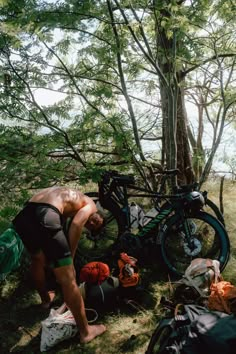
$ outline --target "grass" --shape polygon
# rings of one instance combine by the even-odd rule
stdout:
[[[164,314],[164,310],[160,305],[161,296],[169,294],[169,287],[168,276],[163,272],[163,268],[161,263],[140,269],[141,277],[141,289],[136,299],[139,305],[138,309],[134,308],[132,304],[118,303],[112,312],[105,312],[100,314],[98,322],[106,324],[107,328],[107,332],[86,345],[80,345],[78,336],[63,342],[53,348],[47,353],[54,354],[58,353],[109,354],[127,353],[138,354],[144,354],[153,331],[160,317]],[[21,273],[16,272],[10,275],[5,281],[0,284],[0,293],[1,297],[0,308],[1,317],[0,326],[0,354],[14,353],[35,354],[40,352],[41,323],[48,315],[49,311],[42,311],[39,307],[39,297],[33,289],[29,280],[28,273],[21,270]],[[224,214],[226,222],[226,226],[231,242],[231,255],[229,263],[223,273],[223,279],[231,282],[236,286],[236,277],[235,273],[236,259],[236,241],[235,237],[236,229],[235,207],[236,203],[236,184],[226,180],[224,188]],[[219,181],[215,180],[208,183],[205,187],[209,192],[209,198],[218,204],[219,186]],[[62,300],[59,292],[55,304],[59,306]]]
[[[49,351],[50,354],[63,353],[81,353],[85,354],[100,353],[106,354],[129,353],[140,354],[145,352],[149,340],[152,332],[158,320],[160,313],[158,306],[160,299],[161,293],[165,293],[168,289],[166,283],[162,280],[158,280],[157,269],[142,271],[143,285],[145,290],[142,288],[139,292],[138,309],[135,302],[128,305],[123,302],[119,302],[112,312],[99,313],[98,323],[102,323],[106,324],[108,330],[105,334],[97,338],[85,346],[79,344],[78,337],[62,342]],[[9,276],[2,289],[0,309],[1,314],[0,335],[0,351],[2,354],[9,353],[16,353],[35,354],[39,352],[41,333],[41,321],[48,316],[49,311],[44,311],[40,309],[38,296],[32,288],[27,277],[19,284],[19,278],[17,274]],[[59,292],[55,305],[60,305],[62,300]],[[153,282],[149,284],[144,283],[152,276]]]

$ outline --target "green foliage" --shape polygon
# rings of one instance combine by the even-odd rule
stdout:
[[[17,212],[17,208],[14,206],[7,206],[0,210],[0,217],[3,218],[8,218],[9,220],[14,216],[15,216]]]
[[[104,171],[103,169],[99,168],[92,164],[89,164],[86,169],[82,170],[77,170],[80,184],[84,186],[90,182],[92,181],[92,182],[96,183],[100,181],[101,175]]]
[[[155,152],[150,154],[142,151],[144,139],[161,136],[162,119],[163,113],[159,112],[160,102],[159,76],[154,63],[158,63],[164,71],[169,83],[173,84],[175,76],[182,79],[184,71],[194,69],[202,74],[198,67],[203,61],[217,52],[229,53],[235,49],[232,32],[233,26],[230,15],[234,8],[230,1],[211,1],[179,2],[174,0],[149,2],[145,1],[133,1],[111,2],[114,20],[113,26],[106,1],[83,1],[69,0],[56,2],[23,0],[17,1],[1,1],[1,17],[0,56],[1,60],[0,97],[0,118],[3,123],[10,126],[9,130],[1,129],[2,142],[0,146],[2,165],[0,172],[2,190],[35,188],[39,188],[57,183],[79,182],[83,183],[88,179],[95,179],[100,170],[113,167],[124,168],[135,168],[129,164],[138,164],[148,159],[151,163],[156,156],[161,156],[162,146],[157,140],[151,144],[157,148]],[[204,64],[203,70],[211,72],[211,81],[220,79],[216,72],[218,63],[214,61],[209,67]],[[42,89],[50,95],[55,93],[55,100],[42,102],[39,98]],[[233,85],[229,85],[225,96],[228,103],[234,102]],[[219,81],[213,88],[215,102],[220,98]],[[224,60],[226,72],[232,65],[233,57]],[[184,88],[186,83],[182,81],[178,84]],[[122,14],[126,15],[128,26]],[[232,115],[233,103],[230,111]]]

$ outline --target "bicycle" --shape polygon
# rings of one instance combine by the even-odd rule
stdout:
[[[177,186],[172,186],[173,193],[178,193],[178,191],[187,192],[197,191],[201,193],[204,198],[205,201],[204,210],[211,214],[213,214],[225,227],[225,222],[224,217],[218,206],[211,200],[208,197],[208,193],[206,190],[202,191],[200,189],[200,184],[197,182],[193,182],[195,183],[185,185]],[[176,176],[179,172],[179,170],[177,169],[174,169],[170,170],[165,170],[161,172],[157,172],[159,176],[160,174],[159,189],[157,193],[162,194],[164,193],[168,179],[172,178],[172,176]]]
[[[179,190],[183,192],[188,192],[197,191],[201,193],[204,198],[205,202],[204,209],[208,213],[213,215],[214,216],[225,226],[225,222],[224,217],[218,206],[211,200],[208,197],[208,192],[205,190],[200,192],[199,183],[197,182],[192,183],[194,184],[182,185],[179,187],[173,187],[173,192],[177,194]],[[159,172],[160,175],[161,173],[161,178],[159,184],[159,188],[157,192],[155,193],[160,194],[164,194],[165,189],[167,180],[178,173],[179,172],[178,168],[173,170],[164,170],[163,172]],[[87,195],[94,199],[95,202],[99,202],[99,193],[97,192],[88,192]],[[156,205],[157,204],[159,200],[157,198],[155,201]],[[139,188],[138,186],[138,190],[142,190]],[[143,190],[147,191],[146,189]],[[111,218],[108,219],[111,220]]]
[[[230,246],[228,235],[223,225],[213,216],[207,213],[202,210],[205,203],[205,199],[202,193],[179,187],[174,194],[166,194],[158,193],[136,186],[133,176],[127,175],[122,175],[114,171],[107,171],[103,176],[99,185],[98,199],[102,207],[108,214],[108,219],[105,227],[102,232],[97,235],[88,235],[84,239],[88,254],[91,251],[99,259],[118,250],[127,250],[131,253],[142,249],[145,244],[150,243],[150,248],[155,247],[160,244],[161,254],[165,264],[171,272],[181,276],[193,258],[199,257],[204,258],[219,259],[221,271],[225,268],[229,258]],[[130,231],[129,199],[133,197],[151,198],[154,202],[158,214],[139,230],[134,236]],[[79,252],[84,252],[82,244],[80,241]],[[87,242],[93,243],[93,247],[88,246]],[[129,190],[136,190],[135,194],[127,191]],[[175,173],[173,171],[168,174]],[[163,205],[160,201],[164,201]]]

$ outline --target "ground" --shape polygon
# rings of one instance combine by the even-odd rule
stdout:
[[[141,288],[138,299],[139,308],[135,308],[135,303],[128,304],[120,303],[114,308],[113,312],[104,313],[99,316],[98,323],[104,323],[107,327],[107,332],[90,343],[85,345],[80,345],[78,337],[62,342],[47,353],[54,354],[70,353],[97,354],[116,354],[121,353],[144,354],[153,331],[160,317],[164,313],[160,303],[161,295],[168,295],[170,291],[170,285],[167,274],[163,274],[163,269],[161,263],[159,265],[146,267],[141,269]],[[1,318],[0,325],[0,354],[14,353],[35,354],[40,353],[41,323],[48,315],[49,311],[41,310],[39,306],[39,299],[35,292],[32,288],[28,277],[27,272],[19,275],[17,272],[8,277],[4,283],[0,284],[0,294],[1,298],[0,307]],[[231,242],[231,255],[230,260],[223,274],[223,279],[231,282],[236,285],[235,267],[236,263],[236,243],[235,239],[236,225],[235,213],[236,197],[236,185],[231,182],[224,185],[224,209],[226,222],[226,226]],[[218,204],[218,199],[219,181],[213,181],[206,186],[209,192],[209,197]],[[60,305],[62,300],[59,293],[55,305]]]
[[[151,270],[142,270],[142,281],[135,296],[130,296],[134,300],[129,304],[125,304],[123,300],[117,302],[116,306],[110,311],[106,312],[100,311],[97,323],[104,323],[107,327],[107,332],[90,343],[85,345],[80,345],[78,337],[62,342],[49,351],[50,354],[61,353],[81,353],[85,354],[100,353],[106,354],[129,353],[140,354],[145,352],[151,335],[160,314],[161,310],[158,305],[160,300],[160,294],[168,292],[167,282],[157,278],[158,268]],[[16,275],[11,275],[7,281],[9,284],[9,288],[5,283],[5,292],[2,293],[2,300],[0,306],[1,317],[0,330],[0,351],[2,354],[15,353],[33,354],[40,353],[41,323],[49,314],[49,310],[42,310],[39,305],[39,299],[37,295],[30,285],[29,281],[26,277],[21,284],[17,284],[18,278]],[[54,306],[60,305],[62,300],[59,292]],[[146,281],[151,278],[154,279],[148,285]],[[15,281],[15,287],[12,285]]]

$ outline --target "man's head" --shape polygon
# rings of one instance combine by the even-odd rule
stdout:
[[[97,231],[102,228],[102,227],[104,223],[104,218],[102,214],[103,213],[97,212],[93,213],[88,219],[85,225],[86,228],[90,231]]]

